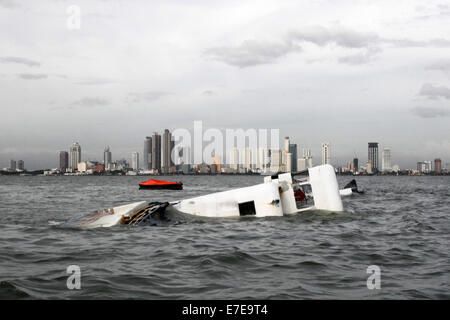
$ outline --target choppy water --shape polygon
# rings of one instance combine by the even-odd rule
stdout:
[[[344,298],[357,299],[400,298],[450,299],[450,247],[450,177],[357,177],[358,185],[366,190],[366,194],[344,198],[345,213],[308,212],[292,216],[264,218],[204,219],[178,215],[169,223],[153,227],[133,227],[121,226],[88,230],[61,228],[58,224],[72,217],[98,209],[141,200],[173,200],[262,182],[262,178],[254,176],[191,176],[167,178],[184,180],[184,191],[158,191],[138,190],[137,183],[146,177],[0,177],[0,298],[90,299],[103,298],[164,299],[274,299]],[[381,290],[368,290],[366,267],[377,264],[381,269]],[[68,265],[80,265],[82,290],[67,290]],[[340,186],[344,185],[351,178],[339,177]]]

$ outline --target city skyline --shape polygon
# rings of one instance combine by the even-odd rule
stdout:
[[[78,31],[67,28],[67,11],[70,1],[31,1],[9,0],[13,5],[0,5],[0,17],[5,24],[0,33],[4,41],[0,45],[0,83],[4,93],[0,97],[2,115],[0,119],[0,163],[7,164],[10,159],[22,158],[30,169],[54,166],[54,150],[66,150],[68,144],[78,140],[83,146],[83,157],[102,159],[101,150],[109,143],[118,157],[128,157],[133,151],[142,149],[142,138],[149,134],[147,128],[178,128],[195,119],[202,119],[208,126],[218,128],[280,128],[280,136],[289,136],[301,148],[311,148],[316,158],[320,153],[320,144],[328,140],[332,147],[332,161],[343,165],[356,153],[361,160],[366,153],[366,141],[376,141],[395,150],[395,163],[413,169],[421,159],[450,159],[450,139],[448,135],[450,88],[450,45],[448,9],[438,1],[378,2],[343,3],[304,1],[300,3],[285,1],[244,2],[222,1],[196,6],[180,1],[149,3],[137,0],[130,5],[125,1],[84,1],[80,3],[82,24]],[[167,12],[179,23],[170,24]]]

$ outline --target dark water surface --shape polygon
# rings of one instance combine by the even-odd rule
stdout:
[[[138,190],[137,183],[148,177],[113,176],[16,177],[0,176],[0,298],[89,299],[105,298],[162,299],[288,299],[330,298],[371,299],[387,298],[412,299],[450,299],[449,275],[450,271],[450,177],[357,177],[358,184],[367,191],[365,195],[344,198],[345,213],[309,212],[291,216],[264,218],[207,219],[188,216],[174,216],[171,222],[159,226],[133,227],[121,226],[88,230],[61,228],[58,224],[83,213],[142,200],[174,200],[262,182],[262,176],[197,176],[169,177],[168,180],[184,180],[185,191],[156,191]],[[381,268],[381,290],[369,290],[366,285],[367,277],[366,268],[374,264]],[[66,267],[77,264],[81,269],[81,290],[68,290]],[[338,177],[341,187],[351,178]]]

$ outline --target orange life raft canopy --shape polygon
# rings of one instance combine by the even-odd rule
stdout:
[[[180,190],[183,188],[183,184],[181,181],[179,182],[166,181],[153,179],[152,178],[144,182],[139,183],[139,184],[140,189],[165,189]]]

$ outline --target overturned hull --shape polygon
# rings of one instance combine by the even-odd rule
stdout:
[[[144,224],[157,214],[162,215],[167,210],[196,216],[213,217],[232,217],[249,216],[260,217],[289,215],[309,210],[343,211],[341,196],[342,191],[339,190],[334,168],[328,164],[308,169],[308,177],[295,179],[296,174],[286,173],[273,176],[266,176],[263,183],[248,187],[239,188],[168,203],[150,202],[142,201],[123,206],[100,210],[84,216],[78,217],[67,222],[64,226],[69,226],[86,228],[107,227],[120,224],[137,225]]]

